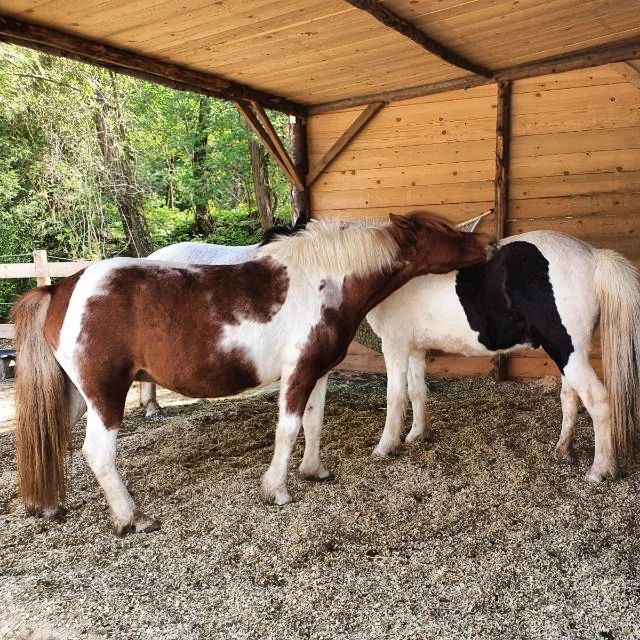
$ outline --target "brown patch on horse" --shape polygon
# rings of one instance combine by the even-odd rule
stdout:
[[[255,365],[242,347],[221,347],[225,326],[237,325],[246,320],[267,324],[283,305],[290,287],[286,268],[267,259],[231,266],[202,265],[195,267],[137,265],[116,268],[104,288],[104,295],[98,295],[88,301],[83,322],[79,369],[84,390],[108,428],[117,428],[122,419],[127,390],[136,377],[150,378],[161,385],[191,397],[220,397],[259,385],[260,381]]]

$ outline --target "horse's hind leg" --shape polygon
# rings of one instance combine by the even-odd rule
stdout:
[[[573,445],[575,426],[577,417],[579,398],[577,393],[570,385],[564,375],[562,377],[562,386],[560,395],[563,415],[561,433],[555,448],[554,455],[558,461],[571,464],[575,464],[576,460]]]
[[[400,446],[404,412],[406,403],[409,350],[408,345],[403,344],[390,346],[383,341],[383,350],[387,371],[387,410],[384,430],[378,444],[372,453],[373,457],[387,457],[393,454]]]
[[[157,419],[162,417],[162,410],[157,401],[156,392],[157,387],[154,383],[146,382],[140,382],[140,404],[145,410],[145,417],[152,420]]]
[[[318,380],[308,400],[302,420],[305,438],[305,445],[303,457],[299,469],[300,475],[306,479],[322,481],[330,479],[332,475],[324,466],[321,461],[320,450],[320,434],[323,422],[327,380],[328,374]]]
[[[597,376],[590,364],[587,353],[573,353],[570,358],[564,370],[564,374],[568,382],[577,393],[592,419],[594,427],[595,450],[593,463],[585,478],[589,482],[599,482],[607,478],[616,479],[619,475],[619,468],[613,446],[609,403],[607,390]]]
[[[134,502],[126,488],[115,466],[117,428],[107,428],[96,410],[89,406],[88,411],[86,435],[82,450],[88,464],[94,473],[98,482],[103,490],[110,509],[113,528],[116,535],[123,535],[129,532],[149,532],[159,529],[159,522],[137,510]]]
[[[413,417],[412,427],[405,439],[406,443],[420,442],[424,440],[427,434],[429,425],[426,408],[427,394],[427,386],[425,381],[426,361],[426,353],[424,350],[414,349],[409,357],[408,372],[408,385],[409,397],[411,401]]]

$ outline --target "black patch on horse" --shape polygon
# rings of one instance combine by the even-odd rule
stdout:
[[[281,236],[291,236],[296,234],[305,229],[310,219],[307,213],[301,213],[294,225],[277,225],[264,232],[262,241],[260,242],[260,246],[266,245],[272,242]]]
[[[528,242],[518,241],[503,246],[491,261],[471,267],[460,269],[456,279],[456,291],[472,329],[479,332],[478,340],[490,351],[504,350],[519,344],[528,344],[535,348],[542,347],[562,371],[574,349],[571,339],[560,319],[549,277],[549,263],[536,246]]]

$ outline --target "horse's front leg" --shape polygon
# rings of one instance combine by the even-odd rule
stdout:
[[[288,462],[296,440],[302,421],[303,414],[310,395],[316,383],[316,379],[303,379],[292,370],[282,373],[279,400],[279,416],[276,431],[274,453],[270,466],[263,476],[261,486],[261,497],[265,502],[283,505],[292,502],[287,486]]]
[[[116,450],[116,441],[118,428],[107,428],[98,413],[90,406],[88,410],[86,435],[82,450],[84,456],[88,464],[94,473],[104,493],[111,512],[111,518],[114,531],[117,535],[123,535],[129,532],[151,532],[160,528],[158,521],[144,514],[137,509],[133,500],[122,480],[115,466]]]
[[[320,434],[323,422],[326,391],[328,374],[318,380],[308,400],[302,421],[305,438],[305,447],[302,461],[299,467],[299,474],[306,479],[320,481],[329,479],[333,476],[324,466],[321,461],[320,450]]]
[[[408,373],[408,385],[409,395],[412,406],[413,420],[412,427],[405,439],[406,443],[420,442],[424,440],[427,434],[429,426],[429,422],[426,408],[427,394],[427,386],[425,381],[426,361],[426,351],[419,349],[414,349],[411,353],[409,360]]]
[[[372,453],[373,457],[387,457],[394,454],[401,444],[401,436],[407,391],[407,380],[409,349],[407,345],[386,345],[383,340],[383,351],[387,372],[387,409],[385,425],[380,441]]]

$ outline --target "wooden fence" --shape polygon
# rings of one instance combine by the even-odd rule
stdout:
[[[35,278],[38,286],[50,284],[50,277],[66,277],[89,265],[91,261],[59,262],[49,262],[46,250],[37,250],[32,253],[32,262],[24,263],[8,263],[0,264],[0,279],[12,279]],[[0,339],[12,339],[14,335],[14,324],[0,324]]]

